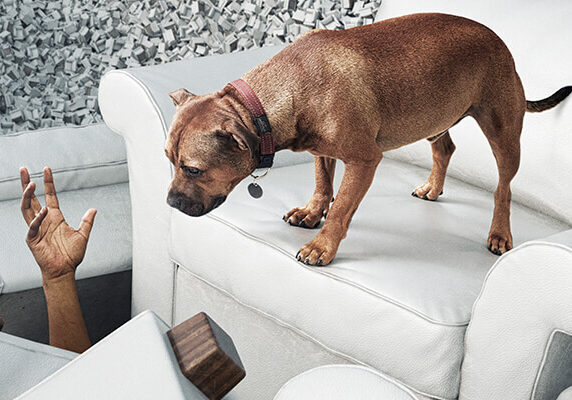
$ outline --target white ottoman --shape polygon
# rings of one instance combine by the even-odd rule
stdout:
[[[411,391],[401,384],[388,377],[368,368],[354,365],[328,365],[309,370],[291,379],[279,391],[274,400],[404,400],[419,400]]]

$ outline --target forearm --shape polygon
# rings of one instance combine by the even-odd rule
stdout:
[[[44,279],[43,286],[47,304],[48,313],[50,344],[53,346],[80,353],[84,351],[90,347],[90,342],[79,302],[74,272],[66,274],[53,279]]]

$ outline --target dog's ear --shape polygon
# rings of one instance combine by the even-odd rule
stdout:
[[[171,130],[168,134],[167,140],[166,140],[164,148],[167,158],[174,164],[178,154],[177,149],[181,134],[180,131],[175,131]]]
[[[170,93],[169,94],[169,95],[173,101],[174,105],[177,107],[179,107],[190,99],[196,96],[185,89],[183,88],[182,88],[177,90]]]
[[[254,158],[259,145],[259,139],[257,135],[249,131],[246,127],[239,123],[234,120],[227,120],[223,125],[223,131],[217,134],[231,138],[235,145],[238,149],[243,150],[249,150],[252,158]]]

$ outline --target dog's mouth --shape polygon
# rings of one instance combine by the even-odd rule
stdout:
[[[218,207],[226,200],[226,196],[218,196],[213,199],[208,207],[205,207],[202,203],[198,203],[190,201],[180,196],[168,194],[167,201],[168,205],[179,210],[184,213],[190,216],[197,217],[204,215],[208,213]]]

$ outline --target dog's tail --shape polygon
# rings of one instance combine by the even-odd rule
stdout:
[[[526,112],[541,112],[550,109],[554,107],[567,97],[572,91],[572,86],[565,86],[559,90],[549,97],[541,100],[535,101],[526,101]]]

